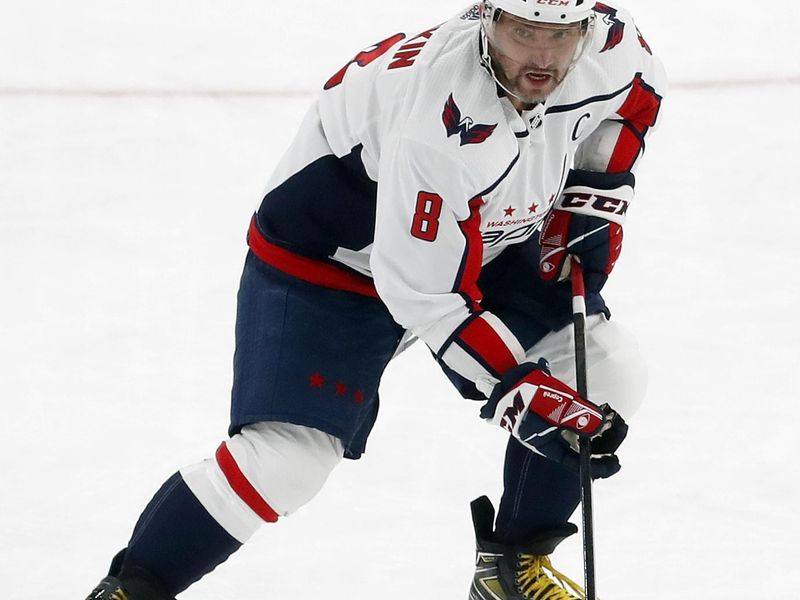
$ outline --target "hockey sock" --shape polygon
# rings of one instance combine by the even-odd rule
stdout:
[[[223,562],[242,545],[231,536],[213,519],[184,482],[180,474],[176,473],[165,482],[144,510],[135,527],[121,566],[120,575],[124,582],[124,574],[141,568],[153,575],[170,594],[174,595],[182,591]]]
[[[580,502],[580,483],[576,473],[560,464],[537,454],[526,448],[514,438],[510,438],[507,448],[504,469],[504,491],[498,512],[495,534],[497,541],[508,544],[524,543],[540,532],[563,527]]]

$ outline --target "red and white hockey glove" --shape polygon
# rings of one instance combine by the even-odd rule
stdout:
[[[578,257],[583,267],[587,292],[600,292],[621,253],[625,215],[632,199],[635,181],[632,173],[600,173],[573,169],[568,176],[564,190],[544,222],[540,238],[539,275],[545,281],[562,281],[569,277],[570,255]]]
[[[577,471],[579,467],[577,437],[593,438],[591,466],[593,478],[607,478],[620,470],[620,462],[614,453],[622,442],[627,432],[627,425],[607,407],[599,407],[580,397],[578,393],[561,381],[551,376],[544,358],[537,363],[524,363],[506,373],[495,388],[488,402],[481,410],[482,417],[506,429],[525,446],[537,453]]]

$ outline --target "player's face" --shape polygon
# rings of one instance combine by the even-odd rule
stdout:
[[[525,103],[532,104],[544,101],[547,97],[563,80],[569,70],[585,31],[579,23],[567,25],[555,25],[531,22],[501,13],[499,20],[493,24],[489,37],[489,51],[497,76],[501,83],[517,96]]]

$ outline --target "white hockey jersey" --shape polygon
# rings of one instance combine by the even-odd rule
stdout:
[[[598,2],[596,25],[583,56],[546,102],[519,114],[481,63],[477,5],[433,29],[411,37],[400,32],[363,51],[333,76],[309,111],[292,146],[274,172],[250,230],[250,246],[257,255],[281,269],[318,284],[380,297],[396,321],[424,341],[444,362],[487,394],[502,373],[524,359],[524,350],[509,329],[496,317],[481,308],[477,282],[481,267],[509,246],[533,235],[559,195],[571,168],[612,172],[633,171],[644,148],[644,140],[656,122],[665,84],[663,71],[628,14],[622,10]]]

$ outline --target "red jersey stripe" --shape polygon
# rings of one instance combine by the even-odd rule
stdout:
[[[482,198],[478,197],[469,202],[470,216],[463,221],[458,222],[459,226],[465,239],[465,248],[454,291],[464,293],[472,302],[471,310],[475,311],[479,310],[479,304],[483,296],[477,284],[482,265],[483,253],[483,243],[480,228],[480,208],[484,202]]]
[[[616,113],[628,124],[624,125],[607,168],[608,172],[621,172],[630,170],[641,152],[645,134],[656,122],[661,105],[661,98],[642,78],[641,74],[637,74],[632,83],[631,88],[626,99]]]
[[[269,242],[257,228],[255,216],[251,221],[248,233],[248,245],[255,255],[262,261],[287,274],[302,280],[322,287],[346,291],[374,298],[379,298],[372,280],[367,277],[324,262],[296,254]]]
[[[473,356],[480,359],[492,374],[498,377],[511,368],[515,367],[518,363],[513,353],[490,324],[483,319],[479,317],[474,319],[459,333],[459,340],[467,346]]]
[[[629,129],[623,126],[606,170],[610,173],[621,173],[626,171],[630,171],[639,155],[642,147],[641,139]]]

